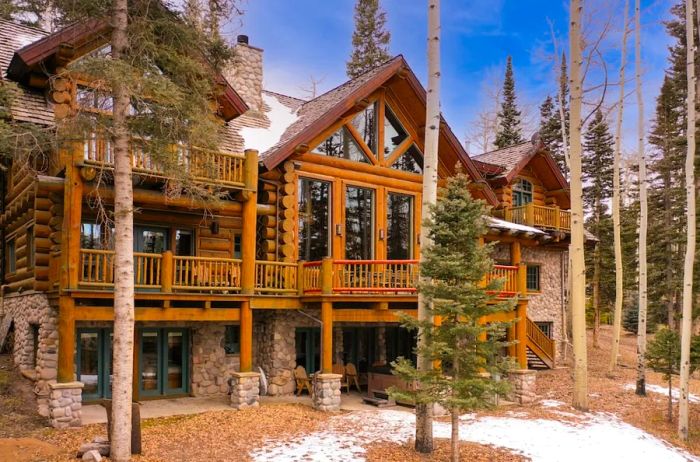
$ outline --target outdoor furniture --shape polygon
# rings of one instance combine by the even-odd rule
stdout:
[[[332,369],[333,374],[336,374],[341,375],[340,384],[340,385],[341,392],[344,385],[346,388],[346,392],[349,392],[349,383],[346,376],[345,371],[345,367],[341,364],[333,364]]]
[[[296,383],[296,387],[297,391],[295,395],[300,396],[304,388],[306,388],[309,394],[312,395],[312,389],[311,382],[304,367],[300,365],[294,369],[294,376]]]
[[[348,363],[345,367],[345,372],[346,382],[348,385],[348,392],[349,390],[349,386],[354,383],[358,391],[358,392],[362,392],[359,384],[359,379],[356,367],[353,363]]]

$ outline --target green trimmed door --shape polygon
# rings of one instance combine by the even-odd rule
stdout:
[[[320,370],[320,339],[321,329],[317,327],[311,328],[296,328],[295,334],[296,352],[296,361],[297,365],[303,365],[308,374],[314,373]]]
[[[139,372],[138,376],[139,386],[139,395],[145,397],[185,394],[189,392],[189,329],[177,328],[144,328],[139,331]]]
[[[111,350],[113,333],[111,328],[81,328],[77,330],[76,347],[76,370],[77,380],[84,383],[83,394],[83,400],[88,401],[106,398],[111,398],[111,377],[112,361]]]

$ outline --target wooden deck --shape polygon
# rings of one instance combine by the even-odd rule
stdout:
[[[558,231],[570,232],[571,228],[571,211],[565,210],[555,207],[536,205],[532,202],[522,206],[510,207],[500,210],[500,216],[506,220],[515,223],[542,229]]]

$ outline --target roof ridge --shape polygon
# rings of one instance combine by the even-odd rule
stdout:
[[[274,91],[266,89],[262,89],[262,92],[274,95],[280,96],[298,101],[302,103],[305,103],[311,100],[309,100],[297,97]]]

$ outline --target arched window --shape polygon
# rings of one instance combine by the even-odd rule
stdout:
[[[525,205],[533,201],[533,188],[532,183],[526,180],[522,179],[518,179],[513,186],[512,191],[512,201],[514,207]]]

